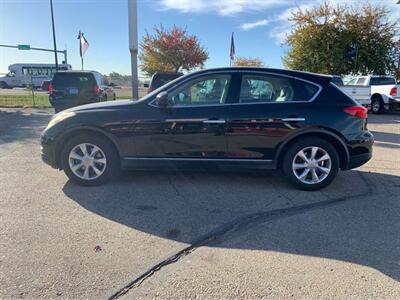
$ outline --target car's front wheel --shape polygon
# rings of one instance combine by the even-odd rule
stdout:
[[[68,141],[62,153],[62,163],[63,169],[69,179],[81,185],[90,186],[102,184],[117,176],[119,172],[119,160],[117,152],[111,143],[100,136],[83,134],[75,137]]]
[[[319,138],[306,138],[302,140],[299,140],[290,146],[284,156],[282,166],[284,174],[290,183],[299,189],[311,191],[322,189],[331,183],[337,175],[339,168],[339,160],[337,152],[331,143]]]

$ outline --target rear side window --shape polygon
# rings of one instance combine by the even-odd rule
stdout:
[[[370,85],[392,85],[396,84],[395,79],[391,77],[374,77],[370,79]]]
[[[312,84],[303,81],[290,78],[270,75],[244,75],[242,78],[239,102],[242,103],[275,103],[286,102],[307,101],[311,100],[318,91],[318,87]]]
[[[70,73],[62,74],[59,73],[54,76],[53,83],[53,85],[58,88],[62,88],[73,87],[80,88],[91,87],[95,84],[95,80],[93,74],[68,74]]]

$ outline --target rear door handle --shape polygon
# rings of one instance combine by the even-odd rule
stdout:
[[[294,117],[292,118],[285,118],[281,119],[282,121],[287,122],[298,122],[305,121],[305,118],[301,117]]]
[[[204,120],[203,123],[208,124],[225,124],[226,122],[226,120],[222,119],[211,119],[207,120]]]

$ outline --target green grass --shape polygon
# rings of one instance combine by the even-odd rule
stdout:
[[[35,102],[33,102],[33,100],[32,95],[1,95],[0,93],[0,107],[38,107],[42,108],[45,107],[51,107],[50,103],[49,102],[49,96],[47,95],[35,95]]]

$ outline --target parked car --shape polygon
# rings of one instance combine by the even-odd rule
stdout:
[[[164,165],[177,164],[229,167],[248,167],[266,169],[281,169],[291,184],[303,190],[318,190],[330,184],[339,171],[355,168],[367,162],[372,156],[373,135],[367,130],[367,109],[346,95],[331,83],[332,77],[296,71],[250,68],[224,68],[204,70],[187,75],[169,83],[138,101],[123,100],[76,107],[56,115],[41,135],[42,159],[54,168],[62,169],[71,180],[82,185],[99,185],[116,176],[121,168],[152,167],[160,168]]]
[[[51,83],[49,86],[49,99],[56,112],[69,108],[85,104],[92,103],[114,99],[116,98],[114,90],[110,87],[103,85],[103,78],[100,73],[93,71],[62,71],[55,74]]]
[[[358,92],[353,93],[354,97],[355,96],[360,93],[364,94],[364,97],[367,92],[367,88],[371,88],[369,92],[370,96],[367,104],[361,102],[362,104],[370,106],[373,113],[379,114],[384,112],[386,110],[400,110],[400,91],[393,76],[377,75],[370,75],[368,76],[359,76],[353,79],[347,83],[347,87],[348,86],[352,85],[356,87],[364,87],[364,89],[357,89]]]
[[[173,80],[182,76],[183,76],[183,73],[179,72],[174,73],[170,72],[156,72],[152,77],[148,87],[148,93],[150,93],[155,90],[159,88],[169,82]]]
[[[344,84],[342,79],[341,76],[337,75],[332,75],[332,80],[331,82],[336,85],[339,86],[343,86]]]
[[[44,91],[49,91],[49,87],[51,83],[51,80],[44,80],[41,86],[41,89]]]
[[[351,97],[362,105],[366,107],[370,107],[371,103],[371,87],[369,86],[365,86],[349,85],[348,84],[344,85],[338,86],[340,90],[341,90],[347,95]]]

